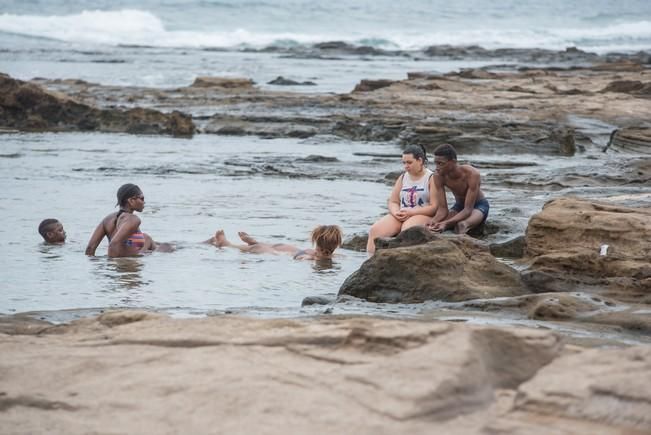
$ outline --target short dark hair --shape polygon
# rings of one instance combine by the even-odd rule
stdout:
[[[47,240],[47,233],[51,230],[53,225],[55,225],[60,222],[56,219],[52,218],[47,218],[49,219],[45,219],[39,224],[38,229],[39,234],[45,239]]]
[[[435,149],[434,154],[436,156],[444,157],[448,160],[457,160],[457,155],[456,151],[452,145],[448,144],[444,144],[440,145]]]
[[[423,161],[423,163],[427,163],[427,157],[425,148],[421,145],[418,145],[412,144],[410,145],[409,145],[404,149],[402,154],[411,154],[415,157],[413,158],[419,159]]]

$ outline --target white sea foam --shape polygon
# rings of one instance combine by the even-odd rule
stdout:
[[[339,40],[354,43],[374,41],[378,47],[393,49],[417,49],[433,45],[478,45],[488,48],[535,48],[561,49],[570,46],[601,52],[608,50],[638,50],[651,48],[651,21],[642,21],[578,28],[522,27],[483,28],[431,31],[420,29],[367,29],[368,34],[353,32],[346,34],[333,27],[332,32],[310,33],[302,32],[266,32],[253,29],[238,29],[227,31],[168,30],[161,19],[151,12],[139,10],[124,9],[116,11],[85,11],[79,14],[62,16],[56,15],[44,16],[0,14],[0,31],[9,33],[81,43],[140,45],[164,47],[234,47],[243,46],[262,47],[281,42],[297,44],[306,44],[334,40]]]

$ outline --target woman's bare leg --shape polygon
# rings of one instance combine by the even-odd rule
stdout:
[[[368,240],[366,250],[369,255],[372,255],[375,251],[375,246],[374,239],[380,237],[388,237],[396,235],[400,232],[402,223],[390,214],[387,214],[372,225],[369,232]]]
[[[430,223],[432,218],[430,216],[422,215],[415,215],[410,217],[405,221],[402,224],[400,232],[415,226],[426,226]]]

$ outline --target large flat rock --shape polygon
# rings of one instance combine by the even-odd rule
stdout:
[[[63,326],[33,329],[24,328],[24,318],[16,330],[6,327],[0,337],[0,423],[3,433],[308,433],[514,433],[579,433],[587,427],[599,427],[602,434],[635,433],[651,430],[650,348],[606,349],[564,348],[560,337],[548,331],[470,326],[450,323],[338,317],[302,320],[266,320],[231,317],[178,320],[140,312],[115,312]]]
[[[651,303],[651,210],[630,208],[576,198],[568,197],[553,200],[545,204],[542,211],[531,218],[526,233],[526,250],[532,266],[522,276],[530,288],[536,291],[590,291],[599,292],[622,301]]]

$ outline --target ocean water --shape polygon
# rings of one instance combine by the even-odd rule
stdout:
[[[330,264],[320,265],[280,256],[256,256],[199,244],[221,227],[232,240],[240,229],[269,242],[287,241],[307,248],[310,231],[317,223],[337,223],[349,234],[364,232],[384,211],[390,187],[380,181],[388,172],[400,170],[399,159],[373,158],[364,153],[400,154],[398,144],[354,143],[333,138],[271,140],[203,135],[187,140],[163,137],[70,133],[17,134],[0,134],[0,256],[0,313],[47,311],[45,317],[67,319],[66,310],[85,313],[108,307],[157,309],[184,315],[201,315],[212,312],[237,312],[265,316],[315,314],[324,308],[300,308],[302,298],[313,295],[335,295],[344,279],[365,260],[366,254],[346,251]],[[409,71],[443,72],[498,63],[500,59],[430,58],[421,54],[430,45],[479,45],[486,48],[542,48],[560,50],[572,46],[597,53],[651,51],[651,4],[648,0],[598,1],[465,1],[417,0],[404,3],[382,0],[316,2],[305,0],[262,1],[208,0],[122,1],[0,0],[0,72],[25,80],[36,77],[81,79],[102,84],[171,88],[190,85],[197,76],[251,77],[262,88],[281,89],[266,83],[280,75],[298,81],[313,81],[315,86],[282,87],[297,92],[348,92],[363,78],[403,79]],[[172,254],[155,253],[144,257],[113,260],[105,256],[106,244],[100,246],[96,259],[82,255],[88,237],[99,220],[114,209],[115,190],[128,181],[142,186],[147,200],[142,229],[160,241],[174,242],[180,248]],[[491,214],[521,206],[519,214],[509,217],[523,228],[531,211],[539,208],[557,190],[505,188],[499,170],[483,170],[485,190],[493,197]],[[63,246],[43,246],[36,231],[39,220],[53,216],[63,221],[70,240]],[[351,305],[335,308],[343,312],[416,313],[429,308],[422,306]],[[389,52],[312,53],[313,44],[340,40],[354,47],[367,46]],[[545,170],[594,164],[595,160],[545,159]],[[333,164],[300,160],[312,154],[337,158]],[[629,194],[628,187],[595,190],[594,195]],[[516,182],[528,176],[526,169],[510,175]],[[509,158],[538,161],[539,157],[523,155]],[[474,156],[489,161],[496,156]],[[606,138],[611,126],[600,135]]]
[[[542,48],[561,50],[571,46],[598,53],[651,50],[651,3],[646,0],[609,1],[605,0],[498,1],[484,0],[447,1],[441,0],[418,0],[402,3],[386,0],[370,0],[317,2],[310,0],[278,0],[274,1],[208,0],[123,1],[94,0],[71,2],[60,0],[1,0],[0,5],[0,71],[22,79],[37,77],[58,78],[76,78],[107,84],[166,87],[187,86],[199,75],[250,77],[262,86],[280,75],[298,81],[313,81],[317,86],[293,89],[312,92],[348,92],[362,78],[402,79],[408,71],[421,70],[444,72],[489,63],[473,59],[434,59],[413,54],[431,45],[479,45],[486,48]],[[305,56],[304,52],[314,44],[329,41],[343,41],[353,45],[401,51],[400,55],[360,55]],[[282,52],[269,52],[270,47],[282,48]]]
[[[40,310],[50,311],[104,307],[146,308],[188,314],[230,310],[261,314],[298,314],[304,296],[335,294],[343,281],[366,258],[366,254],[346,250],[331,263],[300,262],[286,255],[254,255],[201,243],[223,228],[230,240],[239,242],[236,231],[245,231],[262,241],[291,243],[303,248],[310,248],[309,233],[316,224],[339,224],[348,235],[365,230],[381,214],[390,188],[373,180],[376,170],[399,168],[399,160],[389,161],[357,156],[353,152],[393,152],[399,155],[399,147],[389,144],[359,144],[246,138],[200,135],[190,140],[127,135],[123,134],[0,134],[3,150],[0,156],[0,217],[5,224],[0,229],[0,251],[4,260],[0,275],[0,314]],[[116,210],[116,190],[127,181],[140,185],[146,200],[141,229],[158,241],[171,242],[179,248],[173,253],[155,253],[137,258],[110,259],[106,256],[107,240],[99,246],[96,257],[86,257],[83,252],[92,230],[106,214]],[[44,245],[36,230],[40,220],[54,216],[62,222],[69,238],[65,245]],[[337,162],[317,163],[304,158],[314,154],[337,158]],[[336,175],[342,169],[356,176]]]

